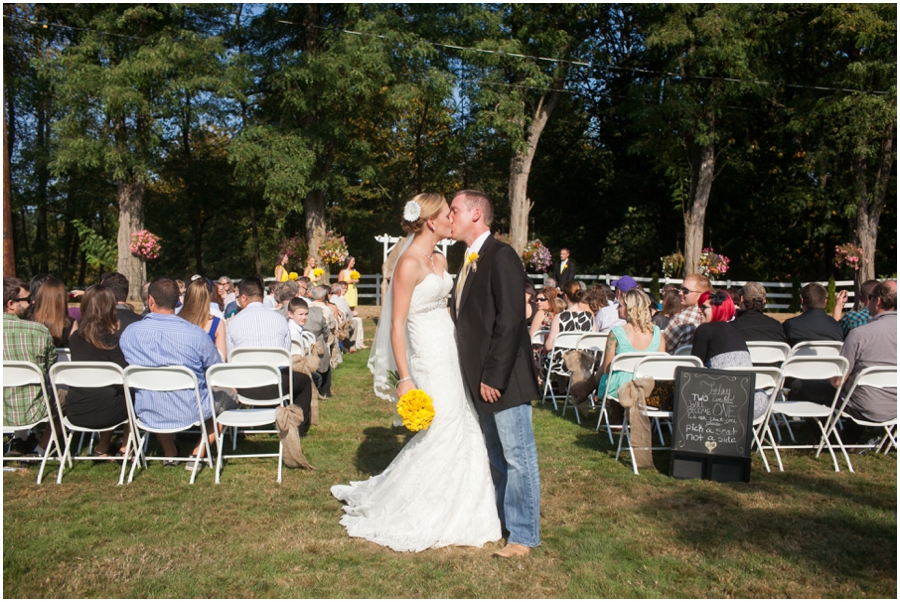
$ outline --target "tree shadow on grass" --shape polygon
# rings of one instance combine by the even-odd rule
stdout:
[[[382,473],[403,447],[413,436],[411,432],[402,427],[389,428],[385,427],[370,427],[363,430],[365,438],[357,450],[354,462],[359,472],[371,475]]]

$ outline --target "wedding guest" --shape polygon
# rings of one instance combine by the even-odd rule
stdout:
[[[235,301],[236,297],[232,279],[226,276],[221,276],[217,282],[218,291],[223,303],[223,309],[231,303]]]
[[[532,321],[537,311],[537,303],[535,299],[537,295],[537,292],[534,286],[530,281],[526,281],[525,286],[525,311],[526,327],[530,329]]]
[[[734,319],[735,308],[730,294],[725,291],[712,292],[708,291],[701,294],[697,301],[704,320],[695,331],[692,344],[691,355],[700,358],[708,369],[723,370],[734,367],[753,367],[749,350],[744,339],[732,326],[730,322]],[[768,395],[764,390],[757,390],[754,402],[754,419],[759,418],[767,407]]]
[[[213,315],[223,320],[225,319],[224,311],[225,307],[224,299],[220,293],[220,288],[210,279],[203,278],[207,285],[209,293],[209,312]]]
[[[532,320],[529,333],[531,338],[539,331],[549,331],[555,316],[559,313],[554,303],[557,299],[557,292],[555,288],[550,288],[544,287],[537,295],[536,299],[537,305],[537,310]],[[535,374],[539,375],[542,374],[541,367],[545,354],[543,344],[532,344],[532,351],[533,359],[535,366]]]
[[[141,287],[140,292],[140,297],[142,301],[142,305],[143,307],[141,317],[147,316],[150,312],[149,305],[149,282],[145,282]]]
[[[111,288],[103,284],[88,287],[81,301],[81,318],[78,329],[70,339],[71,361],[113,362],[124,369],[128,364],[119,346],[119,336],[122,330],[118,317],[117,299]],[[108,457],[113,433],[112,428],[128,419],[128,414],[124,391],[121,385],[89,388],[69,387],[63,410],[69,421],[77,426],[101,431],[95,454],[100,458]],[[127,422],[122,437],[115,456],[123,456],[130,430]]]
[[[622,296],[628,291],[639,287],[635,280],[629,275],[624,275],[620,278],[612,281],[612,286],[616,288],[614,304],[601,308],[596,317],[596,331],[602,333],[611,331],[612,328],[624,325],[624,320],[619,317],[620,313],[618,309]]]
[[[288,306],[291,300],[297,296],[300,288],[296,281],[290,281],[290,280],[279,284],[276,288],[275,293],[276,306],[275,304],[274,311],[287,319],[288,310]]]
[[[764,314],[766,303],[766,289],[757,282],[747,282],[740,290],[740,305],[744,311],[730,323],[733,329],[746,341],[757,341],[787,343],[782,324],[773,318]]]
[[[824,340],[843,341],[844,337],[840,324],[824,311],[828,296],[826,288],[819,283],[809,283],[801,289],[800,298],[803,311],[799,316],[786,320],[783,324],[783,329],[789,344],[793,347],[799,342]]]
[[[659,328],[651,323],[650,309],[651,301],[648,295],[636,287],[632,287],[618,298],[617,313],[624,324],[611,329],[608,338],[600,370],[602,375],[599,382],[597,395],[601,399],[608,389],[614,397],[621,386],[632,379],[632,373],[623,371],[609,372],[614,356],[623,353],[666,351],[666,344]]]
[[[226,325],[224,319],[212,314],[210,310],[210,288],[206,279],[201,278],[190,283],[187,288],[182,309],[178,316],[183,319],[203,329],[209,336],[218,351],[221,358],[225,361],[227,352],[226,343]]]
[[[571,332],[575,331],[590,332],[593,326],[593,317],[590,306],[587,302],[585,293],[577,281],[571,280],[564,285],[564,297],[567,304],[567,309],[554,317],[544,345],[546,351],[550,351],[559,332]]]
[[[34,313],[34,301],[40,288],[48,279],[53,277],[49,274],[38,274],[33,276],[26,287],[29,293],[30,298],[30,302],[26,312],[21,318],[32,322]]]
[[[702,321],[703,316],[697,305],[700,295],[710,290],[710,283],[708,278],[699,274],[692,274],[685,278],[680,291],[681,311],[671,317],[668,325],[664,332],[664,336],[666,340],[666,348],[671,353],[675,353],[680,347],[692,344],[694,333]]]
[[[677,290],[669,290],[662,294],[663,298],[661,310],[652,317],[652,322],[662,330],[665,330],[671,318],[681,310],[681,304],[680,295]]]
[[[845,338],[852,329],[867,324],[872,318],[869,309],[869,297],[880,282],[877,280],[874,279],[863,282],[860,286],[859,295],[857,301],[857,309],[846,314],[843,314],[843,307],[848,297],[847,291],[838,291],[837,297],[832,317],[839,322]]]
[[[131,324],[140,320],[141,316],[137,314],[127,302],[127,298],[129,289],[129,281],[123,274],[116,272],[105,273],[101,278],[101,284],[111,290],[116,299],[116,314],[119,324],[119,329],[116,335],[121,335],[122,331]]]
[[[593,284],[587,291],[586,298],[592,312],[596,317],[603,308],[608,307],[608,302],[609,300],[607,295],[608,287],[604,287],[599,284]]]
[[[742,313],[741,304],[740,306],[741,288],[743,288],[736,285],[733,285],[726,288],[725,291],[731,297],[733,305],[735,309],[735,317],[739,317]]]
[[[551,276],[555,281],[555,286],[565,288],[565,284],[575,278],[576,270],[575,262],[570,259],[570,254],[567,248],[560,249],[560,262],[551,264]]]
[[[364,344],[364,328],[362,318],[353,314],[352,310],[346,300],[345,295],[347,288],[347,283],[336,282],[331,285],[331,294],[329,298],[330,302],[337,307],[343,317],[343,323],[348,324],[347,342],[351,352],[362,350],[368,348]]]
[[[69,316],[67,310],[67,294],[65,284],[56,278],[49,275],[41,285],[36,295],[32,295],[33,307],[33,321],[44,325],[49,331],[57,348],[69,348],[69,341],[74,322]]]

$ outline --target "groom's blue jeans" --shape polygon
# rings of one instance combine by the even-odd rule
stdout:
[[[501,523],[509,532],[508,543],[523,545],[532,548],[540,544],[539,522],[540,510],[540,487],[536,447],[533,433],[531,404],[524,404],[492,414],[482,413],[480,418],[489,458],[496,494],[496,500]]]

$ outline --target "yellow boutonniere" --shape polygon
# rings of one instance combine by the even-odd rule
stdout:
[[[562,270],[567,269],[568,266],[567,263],[563,263],[562,266]]]
[[[477,261],[480,256],[475,252],[471,252],[466,258],[465,264],[472,264],[473,272],[477,271]]]

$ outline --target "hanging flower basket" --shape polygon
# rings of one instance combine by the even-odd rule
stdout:
[[[684,267],[684,257],[681,252],[676,252],[661,258],[662,266],[662,271],[667,278],[676,278],[681,275]]]
[[[337,233],[332,231],[326,231],[325,236],[319,247],[319,255],[325,263],[333,265],[342,263],[348,257],[348,249],[344,237]]]
[[[305,239],[299,236],[293,236],[282,241],[278,246],[279,254],[286,253],[291,261],[291,263],[305,263],[307,256],[307,245]]]
[[[858,271],[861,266],[868,261],[862,248],[857,246],[852,243],[844,243],[846,244],[835,246],[834,266],[839,268],[844,267],[851,267],[854,271]]]
[[[522,259],[525,264],[540,272],[545,272],[552,261],[552,256],[550,251],[538,238],[530,241],[526,244],[522,254]]]
[[[704,248],[701,254],[698,268],[699,274],[709,277],[722,276],[729,270],[730,259],[723,255],[718,254],[711,248]]]
[[[160,242],[161,238],[144,229],[133,233],[131,243],[129,249],[133,255],[145,261],[157,259],[159,257],[161,250]]]

